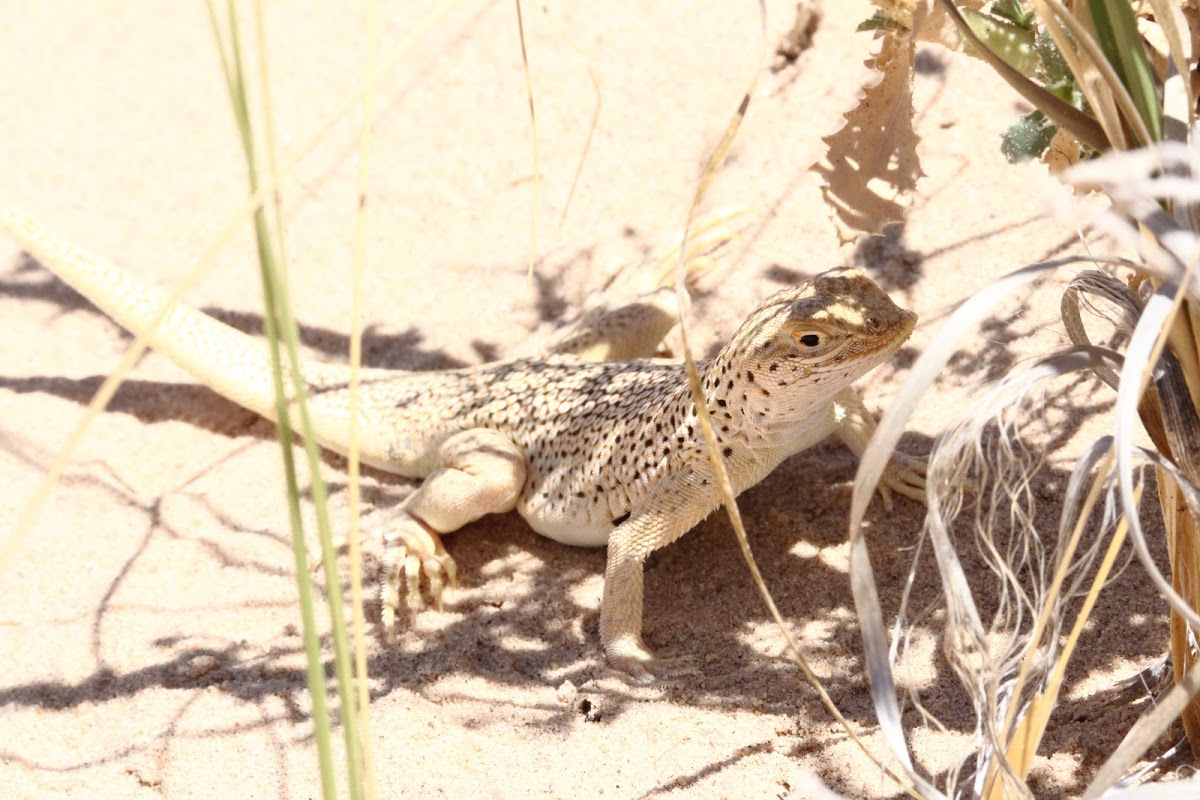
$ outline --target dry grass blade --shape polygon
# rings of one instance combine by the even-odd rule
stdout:
[[[558,224],[560,228],[565,222],[570,210],[592,143],[593,135],[597,129],[603,102],[603,96],[599,79],[593,65],[544,1],[541,5],[541,10],[561,41],[584,62],[595,96],[595,101],[586,137],[581,150],[567,195],[564,201]]]
[[[1192,43],[1191,34],[1180,3],[1169,0],[1149,0],[1149,5],[1153,10],[1155,19],[1168,43],[1169,55],[1174,71],[1180,76],[1190,74],[1194,55],[1191,48]],[[1191,102],[1189,114],[1183,121],[1190,124],[1195,118],[1195,94],[1190,82],[1185,81],[1186,93]]]
[[[1200,705],[1191,699],[1196,671],[1195,630],[1200,618],[1200,555],[1195,546],[1200,505],[1193,487],[1200,473],[1200,422],[1195,403],[1200,393],[1200,358],[1198,354],[1195,304],[1200,298],[1196,269],[1200,248],[1194,214],[1200,187],[1200,157],[1182,143],[1169,142],[1141,152],[1110,155],[1068,173],[1073,184],[1103,188],[1113,201],[1115,210],[1096,218],[1102,229],[1133,246],[1143,257],[1139,272],[1158,286],[1147,302],[1132,336],[1120,382],[1117,413],[1118,477],[1134,549],[1159,592],[1171,605],[1171,656],[1177,685],[1171,696],[1172,715],[1159,708],[1137,725],[1088,789],[1093,794],[1114,782],[1179,714],[1195,753],[1200,745]],[[1159,499],[1167,534],[1172,577],[1169,582],[1150,560],[1131,492],[1133,460],[1132,419],[1139,412],[1161,454],[1147,454],[1159,469]],[[1156,407],[1158,432],[1146,412],[1149,405]],[[1142,394],[1151,381],[1154,388],[1152,399]]]
[[[1142,785],[1129,788],[1119,788],[1107,791],[1101,789],[1099,794],[1086,794],[1082,796],[1086,800],[1094,800],[1102,795],[1107,800],[1176,800],[1200,796],[1200,774],[1177,781]]]
[[[999,301],[1049,270],[1077,262],[1097,260],[1073,256],[1035,264],[1001,278],[972,297],[952,313],[917,362],[881,420],[880,425],[862,457],[856,477],[849,524],[851,583],[862,631],[876,712],[888,743],[897,757],[903,760],[907,752],[885,632],[862,528],[866,508],[905,426],[918,403],[972,328],[976,327]],[[954,648],[965,661],[985,653],[984,627],[972,600],[971,588],[955,554],[949,531],[930,513],[929,535],[939,567],[948,613],[949,648]],[[1103,362],[1107,355],[1095,350],[1073,369]],[[938,485],[931,469],[930,487]],[[930,493],[931,509],[938,504]],[[998,734],[992,735],[993,742],[1002,740]]]
[[[1144,385],[1150,380],[1150,365],[1158,364],[1173,320],[1183,300],[1183,294],[1178,285],[1166,283],[1150,298],[1129,346],[1129,359],[1123,372],[1117,412],[1118,472],[1122,502],[1131,521],[1135,550],[1159,591],[1170,602],[1172,609],[1172,654],[1177,681],[1189,670],[1194,658],[1185,626],[1200,629],[1198,588],[1193,579],[1185,577],[1200,574],[1200,555],[1190,542],[1195,530],[1194,521],[1199,510],[1191,501],[1181,514],[1177,498],[1170,489],[1162,496],[1165,521],[1168,525],[1173,579],[1169,584],[1153,564],[1136,517],[1137,502],[1132,493],[1132,459],[1131,422]],[[1180,442],[1184,419],[1192,421],[1187,429],[1194,429],[1195,408],[1184,401],[1190,395],[1181,376],[1172,386],[1160,379],[1158,395],[1162,407],[1166,431],[1175,457],[1191,477],[1196,474],[1194,441]],[[1190,705],[1184,716],[1185,726],[1194,749],[1200,744],[1200,709]],[[1165,372],[1167,377],[1182,374],[1179,368]],[[1178,488],[1184,488],[1185,484],[1172,483]],[[1169,353],[1172,364],[1179,364]]]
[[[1090,346],[1092,342],[1082,322],[1080,311],[1081,304],[1098,317],[1108,320],[1114,327],[1114,346],[1128,340],[1136,326],[1141,310],[1141,305],[1128,286],[1110,275],[1096,270],[1087,270],[1076,276],[1064,292],[1060,306],[1060,314],[1068,337],[1075,346]],[[1148,395],[1143,397],[1138,409],[1145,430],[1160,451],[1169,454],[1170,450],[1159,405],[1155,399]],[[1115,391],[1119,388],[1119,375],[1106,365],[1097,365],[1092,372]]]
[[[1169,62],[1163,88],[1164,137],[1169,140],[1186,141],[1187,131],[1196,120],[1196,94],[1191,79],[1193,59],[1191,32],[1180,4],[1171,0],[1149,0],[1155,19],[1167,44]]]
[[[538,250],[542,182],[539,141],[533,90],[526,44],[521,2],[514,0],[523,73],[529,113],[532,155],[533,179],[533,196],[531,202],[531,215],[530,248],[528,266],[528,278],[532,283],[534,267],[536,263]]]
[[[652,269],[655,286],[669,286],[673,284],[680,259],[684,259],[686,272],[685,283],[699,281],[713,269],[707,256],[737,237],[752,223],[752,212],[747,208],[738,206],[719,209],[704,216],[689,226],[685,245],[676,244],[660,257]]]
[[[1181,676],[1177,677],[1176,684],[1165,696],[1157,698],[1153,709],[1135,723],[1120,745],[1097,772],[1084,794],[1084,798],[1097,798],[1105,794],[1159,738],[1162,734],[1182,713],[1200,689],[1200,662],[1194,664]],[[1139,449],[1138,453],[1154,464],[1160,471],[1169,475],[1184,497],[1190,514],[1194,517],[1200,514],[1200,491],[1190,484],[1177,467],[1156,453]],[[1157,572],[1156,568],[1152,573],[1152,579]]]
[[[1134,456],[1135,452],[1133,422],[1138,418],[1137,407],[1145,387],[1151,376],[1151,365],[1156,364],[1165,342],[1163,332],[1177,308],[1177,287],[1168,285],[1154,294],[1147,303],[1138,326],[1129,344],[1117,399],[1115,434],[1118,486],[1123,507],[1129,521],[1131,538],[1135,551],[1157,589],[1192,626],[1200,628],[1200,616],[1176,592],[1154,563],[1142,531],[1133,490]]]
[[[807,662],[784,620],[763,578],[754,558],[712,423],[694,356],[688,340],[686,324],[681,315],[679,322],[684,362],[692,399],[696,409],[698,425],[711,461],[716,486],[753,579],[774,621],[783,635],[788,648],[825,706],[861,750],[907,793],[920,798],[939,798],[944,796],[914,772],[906,753],[902,762],[911,784],[904,781],[870,751],[836,706]],[[707,162],[693,197],[681,238],[684,243],[691,241],[691,228],[708,188],[724,160],[746,114],[760,70],[756,69],[753,78],[729,124]],[[685,283],[688,272],[688,247],[681,247],[675,275],[675,286],[680,310],[687,307]],[[761,39],[766,40],[766,8],[760,0]]]
[[[1033,760],[1057,702],[1068,662],[1088,620],[1099,594],[1112,570],[1125,539],[1128,523],[1122,518],[1110,540],[1104,556],[1060,654],[1043,686],[1031,699],[1019,725],[1009,735],[1006,727],[1009,742],[1006,756],[1012,770],[1022,780],[1026,779],[1033,765]],[[1111,458],[1108,443],[1104,443],[1104,457],[1084,507],[1077,516],[1077,522],[1070,540],[1068,552],[1060,559],[1059,570],[1051,586],[1051,592],[1057,592],[1063,584],[1074,548],[1082,535],[1083,527],[1100,495],[1111,464]],[[998,800],[1006,795],[997,782],[989,796]],[[1049,609],[1056,601],[1057,597],[1050,597],[1043,604],[1043,609]],[[1035,642],[1041,640],[1037,628],[1030,639]],[[1010,715],[1018,704],[1010,703]],[[1020,683],[1013,697],[1019,697]],[[1136,492],[1139,497],[1142,488],[1139,484]]]
[[[1186,267],[1200,255],[1200,236],[1163,209],[1165,205],[1189,205],[1197,198],[1200,172],[1200,155],[1181,142],[1162,142],[1151,148],[1118,153],[1112,152],[1097,160],[1080,163],[1065,173],[1066,181],[1078,190],[1096,190],[1104,192],[1113,201],[1114,211],[1065,202],[1058,211],[1069,221],[1094,226],[1138,256],[1137,270],[1158,280],[1179,283],[1193,299],[1200,301],[1200,275]]]
[[[864,641],[864,649],[877,716],[889,747],[901,763],[911,767],[890,661],[890,649],[875,586],[874,576],[864,537],[863,522],[866,510],[906,424],[920,400],[954,353],[969,330],[975,327],[1001,299],[1046,271],[1081,260],[1077,256],[1031,265],[998,280],[968,300],[952,314],[911,370],[908,377],[880,421],[879,426],[863,454],[855,477],[848,532],[850,543],[850,580]],[[951,597],[970,597],[969,583],[952,555],[952,548],[946,537],[934,539],[935,554],[947,568],[942,574],[944,593]],[[983,630],[976,615],[972,625],[963,625]],[[970,618],[970,608],[962,610]]]
[[[1172,577],[1173,586],[1192,608],[1200,608],[1200,555],[1197,551],[1197,524],[1185,494],[1169,474],[1160,468],[1158,472],[1159,497],[1167,533],[1168,557],[1173,566]],[[1171,613],[1170,648],[1173,677],[1177,685],[1198,661],[1192,644],[1195,635],[1180,614]],[[1182,711],[1181,715],[1186,734],[1194,753],[1200,740],[1200,709],[1193,698]]]
[[[1111,787],[1115,786],[1141,756],[1161,735],[1164,730],[1170,726],[1200,689],[1200,663],[1196,663],[1165,696],[1157,698],[1154,708],[1136,722],[1118,749],[1097,772],[1082,796],[1084,800],[1094,800],[1101,797],[1124,798],[1134,794],[1121,792],[1109,794]],[[1191,796],[1180,792],[1170,784],[1160,787],[1166,790],[1162,797],[1177,798]]]
[[[1085,270],[1072,279],[1064,292],[1060,306],[1060,314],[1068,337],[1075,346],[1084,347],[1093,344],[1081,319],[1080,306],[1084,306],[1096,316],[1110,320],[1118,337],[1126,339],[1131,335],[1140,313],[1140,306],[1128,287],[1108,274],[1097,270]],[[1105,366],[1098,366],[1094,373],[1114,390],[1118,389],[1118,376],[1113,370]],[[1097,304],[1104,303],[1103,311]]]
[[[1048,555],[1037,528],[1036,497],[1031,480],[1043,461],[1040,449],[1025,444],[1020,421],[1042,419],[1047,404],[1040,387],[1055,379],[1119,362],[1119,356],[1104,348],[1082,347],[1058,353],[1009,375],[995,388],[973,403],[964,420],[941,435],[929,464],[929,509],[925,529],[934,547],[945,590],[947,659],[973,702],[978,717],[981,748],[976,776],[985,797],[1028,796],[1025,781],[1057,694],[1057,686],[1069,652],[1058,652],[1068,602],[1080,593],[1080,582],[1095,557],[1095,543],[1083,548],[1084,531],[1106,483],[1110,464],[1108,440],[1095,443],[1079,462],[1069,483],[1054,552],[1055,570],[1047,580]],[[968,520],[977,553],[997,577],[996,589],[975,584],[960,590],[954,580],[961,568],[954,542],[962,542],[964,532],[954,530],[954,521]],[[985,626],[973,597],[983,594],[993,609]],[[1081,491],[1094,473],[1091,490],[1080,508]]]

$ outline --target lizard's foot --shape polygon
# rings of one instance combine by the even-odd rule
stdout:
[[[395,636],[396,612],[400,605],[400,586],[405,586],[405,602],[410,613],[414,613],[426,607],[420,586],[422,575],[427,580],[429,595],[438,611],[443,607],[442,595],[446,584],[456,584],[457,570],[455,561],[446,551],[438,533],[404,510],[396,509],[389,528],[384,534],[383,572],[380,580],[381,614],[386,639],[391,642]]]
[[[693,657],[685,656],[670,658],[659,658],[654,656],[640,640],[618,640],[605,647],[606,659],[610,667],[623,673],[630,681],[642,684],[650,684],[658,681],[669,680],[685,676],[699,674]]]
[[[879,484],[878,490],[888,511],[892,511],[893,505],[892,491],[896,493],[925,504],[926,473],[927,463],[925,459],[897,452],[893,454]]]

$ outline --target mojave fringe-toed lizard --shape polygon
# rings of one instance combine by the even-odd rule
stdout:
[[[546,355],[428,373],[363,368],[359,401],[359,439],[363,463],[425,482],[385,516],[381,611],[385,632],[391,633],[402,587],[410,612],[423,607],[421,579],[437,604],[456,567],[439,538],[488,513],[516,510],[542,535],[573,545],[609,546],[599,626],[608,664],[642,681],[693,672],[688,659],[656,659],[642,642],[643,563],[650,553],[682,536],[721,504],[682,363],[649,358],[674,321],[673,292],[663,290],[586,322]],[[898,307],[865,273],[841,267],[774,294],[761,303],[714,358],[697,364],[712,421],[735,494],[753,486],[785,459],[834,433],[860,456],[876,424],[850,384],[890,357],[909,338],[917,315]],[[274,396],[265,344],[187,306],[176,306],[149,337],[149,343],[216,392],[268,418],[274,418]],[[15,212],[0,209],[0,225],[35,258],[127,329],[142,334],[168,297]],[[345,365],[310,363],[303,367],[312,418],[319,444],[344,455],[348,442],[349,370]],[[900,455],[886,471],[881,489],[890,507],[890,491],[923,500],[923,464]],[[576,354],[599,340],[621,359],[594,361]]]

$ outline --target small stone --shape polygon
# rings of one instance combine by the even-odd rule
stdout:
[[[571,702],[578,695],[578,689],[570,680],[566,680],[556,688],[556,696],[559,702],[566,704]]]
[[[579,696],[574,703],[574,711],[588,722],[598,722],[604,715],[605,707],[598,699],[587,696]]]
[[[182,676],[190,680],[196,680],[220,668],[220,662],[215,656],[208,654],[195,656],[180,667]]]

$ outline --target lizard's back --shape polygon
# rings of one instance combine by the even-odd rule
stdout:
[[[682,365],[649,360],[594,362],[574,356],[554,356],[491,363],[477,367],[433,372],[362,369],[359,414],[361,461],[409,477],[423,477],[438,466],[437,448],[453,434],[478,427],[500,431],[518,445],[526,456],[528,477],[518,508],[539,532],[583,544],[602,544],[616,519],[629,512],[637,498],[677,463],[692,435],[685,417],[686,393]],[[0,220],[32,255],[124,327],[140,336],[162,315],[147,342],[220,394],[270,419],[275,417],[275,400],[266,344],[189,307],[178,304],[163,316],[169,295],[11,211],[0,209]],[[347,366],[310,361],[303,366],[318,442],[344,455],[349,437],[349,371]]]
[[[603,544],[614,525],[654,483],[694,447],[682,364],[653,360],[591,362],[574,356],[554,356],[492,363],[478,367],[437,372],[401,373],[379,370],[363,374],[361,402],[372,425],[386,424],[369,438],[391,441],[379,467],[418,477],[437,467],[437,450],[441,443],[460,431],[481,428],[499,431],[521,448],[526,459],[528,477],[518,508],[539,532],[579,544]],[[345,386],[316,386],[313,405],[329,409],[346,405]]]

